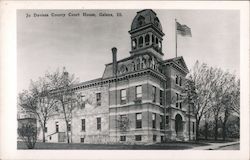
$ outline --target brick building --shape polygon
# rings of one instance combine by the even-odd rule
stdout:
[[[173,140],[187,140],[195,138],[195,118],[188,105],[182,101],[184,83],[188,70],[183,57],[179,57],[163,60],[162,44],[164,33],[163,33],[161,24],[156,14],[153,10],[147,9],[137,12],[133,21],[129,32],[131,37],[131,47],[130,56],[121,60],[117,60],[117,48],[112,48],[113,63],[106,64],[103,76],[100,78],[78,84],[73,88],[76,92],[80,93],[83,104],[73,111],[73,117],[69,125],[71,141],[75,143],[126,143],[130,144],[139,143],[152,143]],[[49,120],[47,126],[46,140],[49,142],[66,142],[65,123],[62,115],[58,114]],[[42,140],[42,133],[40,137]]]

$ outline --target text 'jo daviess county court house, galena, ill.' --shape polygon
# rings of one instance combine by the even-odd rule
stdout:
[[[185,141],[195,139],[196,127],[196,123],[193,111],[193,106],[189,105],[182,100],[185,78],[188,72],[188,69],[184,61],[183,57],[176,57],[171,59],[163,60],[164,53],[162,53],[162,43],[164,35],[160,21],[154,11],[150,9],[138,11],[134,18],[129,33],[131,37],[131,47],[130,56],[121,60],[117,60],[117,48],[112,48],[113,62],[105,65],[105,69],[102,77],[97,79],[77,84],[73,90],[81,95],[83,103],[73,110],[72,120],[69,122],[69,126],[70,141],[74,143],[113,143],[136,144],[154,143],[172,140],[180,140]],[[66,126],[62,114],[57,114],[50,118],[46,126],[46,142],[66,142]],[[42,132],[40,132],[38,139],[42,140]]]

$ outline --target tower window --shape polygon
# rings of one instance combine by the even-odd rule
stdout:
[[[148,45],[149,45],[150,38],[151,37],[147,34],[145,38],[145,44]]]
[[[154,35],[152,35],[152,44],[154,44],[154,39],[155,41]]]
[[[158,44],[158,38],[156,38],[156,44]]]
[[[143,47],[143,38],[142,35],[139,39],[139,47]]]
[[[137,44],[137,40],[135,39],[133,39],[132,42],[132,48],[135,49],[136,49]]]

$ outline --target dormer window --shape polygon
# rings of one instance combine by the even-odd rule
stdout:
[[[142,16],[141,15],[138,19],[138,25],[139,27],[145,24],[145,18]]]
[[[156,18],[154,20],[155,27],[156,25],[158,28],[159,24],[159,20],[160,19]]]

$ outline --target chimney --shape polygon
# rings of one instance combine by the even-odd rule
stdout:
[[[113,75],[116,76],[117,72],[117,48],[115,47],[112,48],[112,52],[113,66]]]

